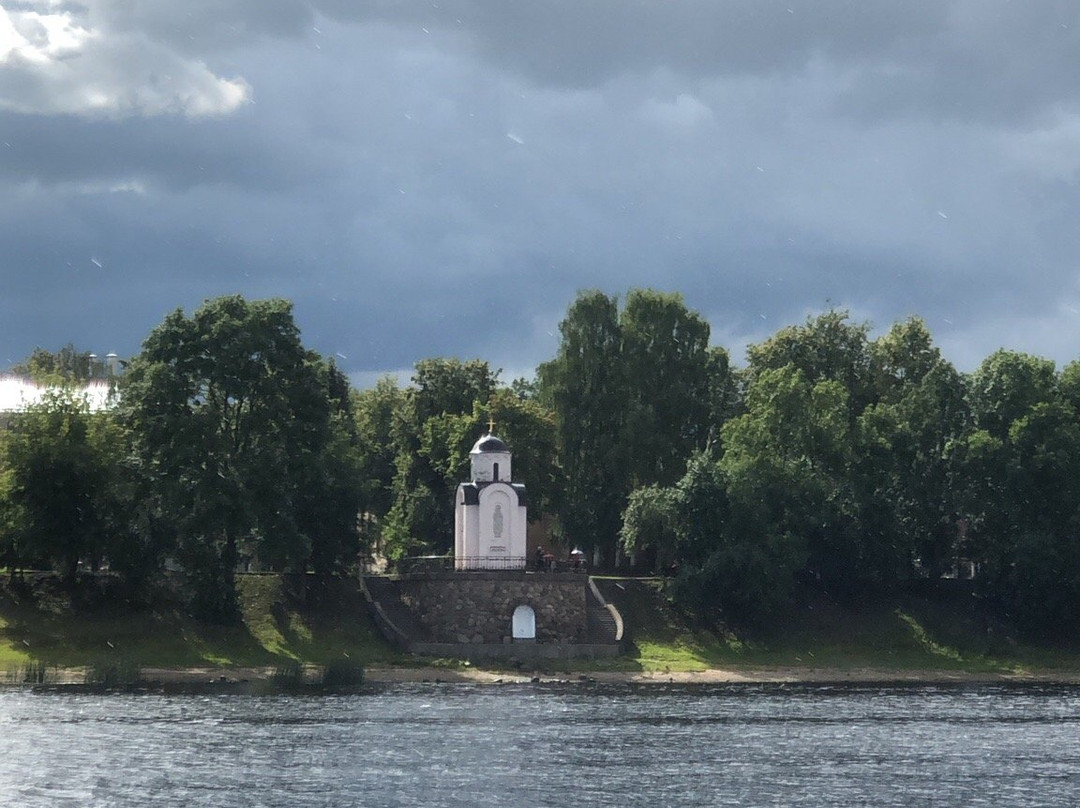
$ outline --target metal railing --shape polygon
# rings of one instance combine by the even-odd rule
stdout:
[[[452,568],[456,570],[525,570],[527,566],[526,556],[465,556],[452,558]]]
[[[452,555],[441,556],[419,556],[402,558],[395,561],[395,571],[400,574],[419,572],[429,572],[463,570],[526,570],[526,559],[522,557],[492,556],[472,556],[458,558]]]
[[[549,558],[543,559],[529,559],[523,556],[472,556],[456,557],[452,555],[422,556],[400,558],[394,564],[394,571],[399,574],[447,571],[477,571],[492,570],[503,571],[507,570],[545,572],[587,572],[585,562],[557,561]]]

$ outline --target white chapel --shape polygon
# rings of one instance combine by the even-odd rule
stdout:
[[[471,480],[458,485],[455,503],[455,569],[524,569],[526,562],[527,506],[525,486],[511,482],[511,452],[502,440],[489,432],[477,441],[470,452]]]

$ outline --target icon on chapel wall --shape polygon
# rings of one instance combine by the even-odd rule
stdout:
[[[493,515],[493,533],[496,538],[501,538],[503,533],[504,519],[501,506],[500,504],[496,504]]]

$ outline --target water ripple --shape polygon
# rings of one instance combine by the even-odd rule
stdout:
[[[1080,690],[1068,687],[882,687],[734,686],[702,687],[393,685],[355,696],[312,697],[179,696],[0,693],[0,804],[22,806],[200,806],[285,808],[342,805],[387,806],[605,805],[874,806],[1052,806],[1080,804],[1080,754],[1075,749],[1076,725],[1080,720]]]

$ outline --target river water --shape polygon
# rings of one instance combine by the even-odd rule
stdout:
[[[1029,686],[916,687],[735,685],[723,686],[479,685],[409,684],[374,687],[360,694],[335,696],[109,695],[0,691],[0,805],[7,806],[396,806],[854,806],[1070,806],[1080,804],[1080,688]]]

